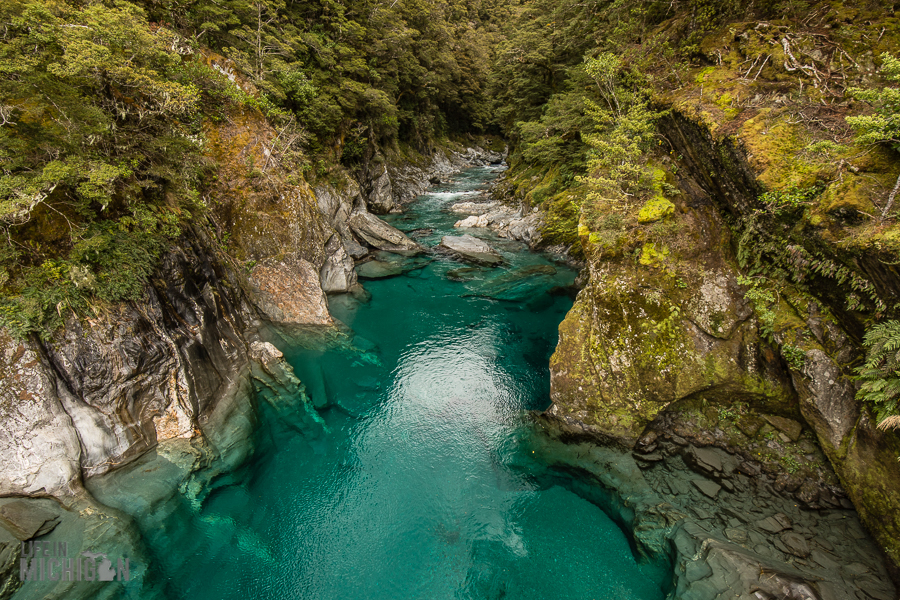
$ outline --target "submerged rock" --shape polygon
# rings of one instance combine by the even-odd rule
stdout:
[[[0,524],[14,535],[19,541],[27,541],[46,534],[50,532],[59,524],[60,518],[58,514],[37,506],[33,503],[18,500],[0,506]]]
[[[507,301],[535,300],[541,297],[546,297],[547,278],[556,274],[557,270],[552,265],[536,265],[521,268],[506,272],[495,273],[470,286],[471,291],[470,295],[477,295]]]
[[[370,280],[394,277],[402,274],[403,270],[400,266],[378,260],[373,260],[360,264],[355,268],[360,279],[370,279]]]
[[[463,268],[451,270],[446,273],[447,278],[453,281],[470,281],[474,279],[477,279],[484,275],[487,271],[480,267],[466,267]]]
[[[469,235],[461,236],[444,236],[439,246],[466,260],[481,264],[492,265],[496,265],[503,262],[502,257],[484,241]]]

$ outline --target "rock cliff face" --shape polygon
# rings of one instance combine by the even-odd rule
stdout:
[[[16,341],[0,330],[0,456],[5,457],[0,474],[0,495],[76,497],[84,494],[84,480],[129,463],[165,440],[190,439],[203,434],[203,423],[228,396],[244,392],[246,375],[260,358],[253,349],[262,322],[291,326],[332,326],[325,293],[350,291],[358,285],[353,260],[367,255],[371,247],[410,253],[421,251],[418,244],[368,211],[379,207],[357,182],[345,175],[343,184],[309,187],[274,153],[276,133],[260,113],[247,110],[207,129],[208,152],[218,162],[220,172],[211,213],[212,229],[196,224],[169,250],[140,303],[105,307],[90,318],[69,317],[65,328],[46,340]],[[429,177],[448,174],[467,164],[465,157],[440,151],[424,166],[383,165],[377,189],[389,195],[396,188],[404,199],[424,188]],[[392,187],[388,166],[402,181]],[[382,206],[393,205],[393,196],[383,198]],[[483,155],[480,151],[470,150],[471,158]]]
[[[0,420],[4,434],[0,451],[6,459],[0,477],[0,493],[7,495],[72,495],[80,493],[84,479],[128,462],[164,440],[192,436],[198,431],[200,420],[220,398],[233,392],[237,378],[249,363],[246,333],[259,318],[235,279],[204,246],[202,232],[198,231],[166,256],[156,278],[139,305],[118,305],[92,319],[71,318],[64,329],[45,342],[3,339],[5,351],[2,378],[3,399]]]
[[[120,489],[147,468],[177,470],[169,489],[156,485],[145,502],[162,503],[180,487],[202,495],[212,463],[224,469],[236,467],[247,457],[255,421],[254,402],[265,401],[295,425],[321,427],[314,412],[304,404],[305,388],[273,345],[260,339],[269,325],[315,327],[325,343],[339,343],[342,335],[330,316],[325,294],[358,290],[355,262],[379,247],[415,255],[420,246],[370,212],[379,209],[362,185],[343,173],[343,182],[309,186],[275,152],[275,132],[260,113],[244,112],[207,130],[208,150],[219,166],[217,189],[213,190],[209,223],[195,223],[166,254],[140,302],[100,307],[89,317],[70,316],[64,328],[45,340],[16,340],[0,329],[0,518],[0,596],[6,597],[19,588],[17,540],[6,534],[9,529],[25,541],[60,526],[67,539],[119,549],[142,565],[141,543],[126,516],[116,510],[132,501]],[[438,152],[430,162],[420,166],[386,165],[379,177],[381,192],[407,199],[426,187],[429,177],[444,176],[468,164],[459,155]],[[30,590],[37,597],[91,598],[97,586],[83,583]],[[46,528],[26,526],[44,512],[53,516]],[[19,501],[21,509],[4,518],[7,503]]]
[[[663,120],[661,130],[679,158],[677,184],[682,192],[670,199],[675,209],[656,215],[631,232],[578,230],[588,263],[588,281],[560,329],[560,343],[551,363],[553,404],[548,415],[608,442],[652,454],[659,451],[646,437],[655,431],[703,446],[718,446],[772,476],[778,490],[814,507],[840,506],[845,492],[854,503],[863,521],[896,566],[900,560],[900,470],[896,458],[900,452],[894,435],[877,431],[867,410],[856,400],[852,366],[860,354],[861,326],[855,313],[848,312],[836,280],[809,275],[801,287],[789,277],[762,313],[749,302],[747,279],[739,281],[738,254],[763,261],[753,246],[753,218],[759,215],[761,189],[754,166],[763,158],[748,159],[741,137],[714,137],[704,126],[675,111]],[[846,267],[874,285],[880,297],[896,297],[897,274],[874,253],[850,254],[834,243],[834,230],[795,227],[774,230],[766,243],[808,252]],[[781,425],[796,422],[796,435]]]

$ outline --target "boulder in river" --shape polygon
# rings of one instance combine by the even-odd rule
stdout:
[[[361,264],[356,267],[357,274],[360,279],[382,279],[397,276],[403,273],[403,269],[399,265],[388,262],[377,260],[372,260]]]
[[[487,227],[488,223],[487,215],[482,215],[478,216],[472,215],[455,223],[453,227],[458,228]]]
[[[444,236],[439,247],[445,249],[466,260],[480,264],[495,265],[502,263],[503,261],[502,257],[484,241],[469,235],[461,236]]]
[[[500,205],[496,202],[463,202],[459,203],[456,203],[451,206],[450,210],[455,213],[470,215],[482,215],[492,211]]]
[[[422,251],[422,247],[397,229],[375,216],[367,212],[357,211],[350,215],[349,224],[354,233],[371,245],[379,249],[401,254],[416,254]]]
[[[269,258],[256,265],[250,273],[250,295],[260,310],[270,319],[279,323],[295,325],[329,325],[333,322],[328,312],[326,299],[320,284],[320,274],[313,264],[305,260],[296,254],[290,254],[280,258]]]

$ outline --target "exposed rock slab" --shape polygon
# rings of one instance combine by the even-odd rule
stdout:
[[[359,278],[364,279],[383,279],[397,276],[403,274],[403,269],[398,265],[383,261],[376,260],[372,260],[361,264],[356,268]]]
[[[466,260],[480,264],[493,265],[499,264],[504,260],[499,254],[484,241],[469,235],[461,236],[443,236],[439,246]]]
[[[497,233],[498,236],[524,242],[534,248],[541,240],[540,229],[543,223],[543,214],[536,210],[524,216],[522,208],[516,209],[501,206],[496,203],[486,204],[468,203],[454,204],[451,211],[467,213],[472,215],[456,222],[453,227],[462,228],[488,228]],[[478,207],[485,207],[492,206],[490,210],[482,210]],[[462,210],[455,210],[458,206]]]
[[[715,483],[705,480],[694,479],[690,481],[699,491],[710,498],[715,499],[721,489],[721,486]]]
[[[320,279],[322,290],[327,293],[340,292],[348,292],[356,283],[356,275],[354,269],[354,262],[338,234],[334,234],[326,244],[327,259],[320,270]]]
[[[776,429],[784,433],[792,441],[797,441],[802,433],[802,424],[792,419],[773,415],[763,415],[763,418]]]
[[[309,262],[295,255],[289,255],[281,259],[268,259],[255,266],[251,272],[249,280],[253,287],[251,294],[255,303],[269,318],[278,323],[296,325],[329,325],[333,322],[328,312],[326,299],[320,284],[318,270]]]
[[[499,203],[495,202],[464,202],[460,203],[456,203],[451,206],[450,210],[455,213],[478,216],[486,214],[498,208]]]
[[[321,186],[314,189],[320,211],[324,216],[328,224],[338,233],[347,252],[352,258],[359,258],[366,255],[368,250],[356,240],[349,226],[349,220],[351,213],[355,210],[365,210],[359,186],[356,182],[347,181],[341,189],[337,189],[330,186]]]
[[[77,487],[80,473],[81,447],[75,427],[62,405],[56,391],[56,380],[48,364],[44,362],[38,349],[28,342],[15,342],[0,328],[0,346],[4,350],[0,357],[0,454],[3,458],[3,468],[0,474],[0,494],[70,493]]]
[[[60,523],[60,516],[55,513],[22,501],[14,501],[0,506],[0,524],[14,535],[19,541],[27,541],[46,534],[53,530]]]
[[[352,230],[367,243],[378,249],[396,253],[415,254],[422,251],[422,247],[397,229],[386,223],[374,215],[367,212],[357,211],[350,215],[349,224]]]
[[[392,183],[387,167],[383,162],[383,157],[378,156],[382,160],[371,166],[368,172],[369,188],[367,196],[367,206],[374,214],[387,214],[393,209],[395,205],[393,196]]]

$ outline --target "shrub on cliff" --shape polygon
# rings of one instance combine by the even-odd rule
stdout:
[[[19,336],[52,331],[72,309],[83,313],[102,302],[137,298],[167,241],[180,233],[180,225],[196,202],[196,180],[202,157],[193,139],[199,130],[198,110],[201,99],[199,65],[174,52],[178,36],[165,28],[151,26],[141,9],[124,1],[111,6],[94,1],[79,5],[47,0],[11,0],[0,4],[0,20],[4,32],[0,42],[0,263],[0,323]]]
[[[594,123],[594,132],[582,137],[591,150],[587,168],[588,176],[579,179],[588,185],[583,211],[602,210],[625,211],[634,206],[638,199],[653,188],[654,170],[647,165],[648,154],[656,138],[655,120],[661,115],[649,108],[641,93],[622,85],[620,81],[621,59],[609,53],[602,53],[597,56],[585,58],[585,69],[595,84],[602,101],[598,102],[586,99],[587,111]]]
[[[865,333],[864,344],[867,350],[866,360],[863,366],[858,369],[859,376],[863,383],[858,393],[857,398],[871,403],[881,428],[900,428],[900,322],[891,320],[875,325]]]

